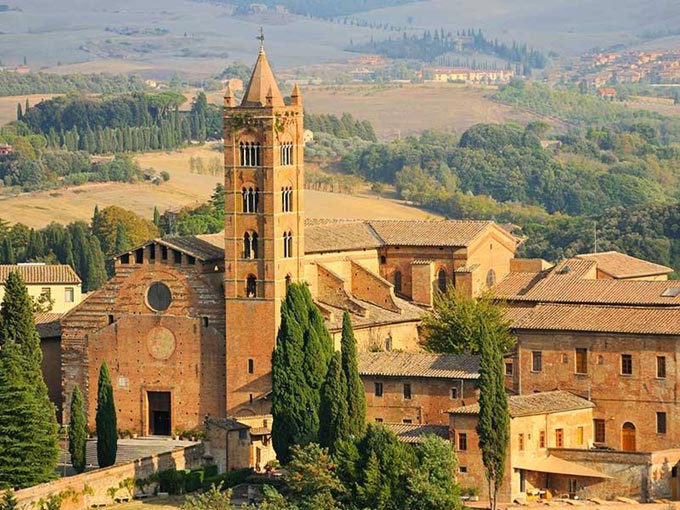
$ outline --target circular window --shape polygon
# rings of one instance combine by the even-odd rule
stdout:
[[[171,304],[172,298],[170,289],[164,283],[156,282],[150,286],[147,292],[147,303],[154,311],[161,312],[167,310]]]

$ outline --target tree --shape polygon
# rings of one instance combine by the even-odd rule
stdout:
[[[346,394],[347,382],[342,366],[341,354],[336,352],[332,358],[328,370],[326,380],[322,389],[321,398],[319,439],[321,446],[329,448],[331,454],[335,452],[338,442],[349,438],[350,419],[348,414]]]
[[[207,491],[197,495],[188,495],[183,506],[183,510],[230,510],[234,508],[231,504],[231,498],[232,494],[231,490],[221,491],[222,485],[220,482],[219,486],[212,485]]]
[[[350,316],[346,310],[343,316],[343,320],[341,344],[342,367],[347,383],[347,392],[346,396],[349,419],[349,435],[360,437],[365,429],[366,413],[366,402],[364,385],[358,373],[358,364],[356,340],[354,336]]]
[[[5,281],[5,293],[0,311],[0,486],[7,488],[22,488],[46,482],[56,477],[56,467],[58,458],[57,427],[54,405],[50,402],[42,371],[42,353],[33,315],[33,304],[25,285],[18,273],[11,272]]]
[[[12,241],[9,235],[3,238],[2,244],[1,257],[2,263],[7,264],[16,264],[17,261]]]
[[[100,468],[111,466],[115,463],[117,451],[117,423],[113,392],[109,371],[105,361],[100,368],[98,384],[98,389],[96,419],[97,445],[97,452],[98,464]]]
[[[153,222],[158,228],[160,225],[160,213],[157,206],[154,206],[153,217]]]
[[[476,299],[468,296],[464,293],[450,287],[446,292],[437,296],[434,309],[423,317],[422,327],[426,340],[425,348],[430,351],[441,353],[458,353],[469,352],[475,354],[480,354],[483,326],[493,336],[503,354],[508,353],[515,344],[515,337],[509,332],[509,321],[505,318],[503,306],[494,301],[492,295],[486,294]]]
[[[418,459],[418,464],[411,474],[408,480],[409,494],[406,507],[410,510],[457,510],[462,507],[459,492],[459,488],[454,481],[457,465],[457,459],[451,443],[437,436],[432,435],[424,438],[423,442],[415,448]]]
[[[509,417],[508,404],[504,378],[504,361],[498,339],[482,324],[480,331],[480,376],[479,419],[477,427],[477,433],[479,437],[479,444],[488,484],[492,510],[496,510],[498,492],[503,482],[505,470],[506,457],[509,443]]]
[[[15,496],[14,491],[10,489],[4,492],[0,498],[0,510],[14,510],[18,509],[18,502]]]
[[[76,472],[81,473],[85,470],[86,464],[87,424],[87,420],[84,409],[83,396],[77,384],[73,390],[70,408],[70,418],[68,434],[69,440],[69,450],[71,458],[71,462]]]

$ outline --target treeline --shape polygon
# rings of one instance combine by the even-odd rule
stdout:
[[[18,122],[20,128],[24,127],[31,132],[44,136],[49,148],[64,148],[71,151],[81,150],[93,154],[175,149],[193,140],[201,142],[211,139],[219,139],[222,135],[222,107],[208,104],[205,94],[201,92],[194,98],[190,113],[180,112],[178,107],[185,102],[185,97],[175,92],[138,93],[98,98],[72,95],[44,101],[24,111],[18,108]]]
[[[80,221],[65,226],[53,223],[42,229],[31,229],[25,225],[18,223],[11,226],[0,218],[0,264],[14,264],[20,262],[33,262],[58,263],[71,265],[83,281],[83,291],[88,292],[98,289],[107,279],[107,262],[113,256],[131,249],[159,235],[159,229],[150,221],[144,220],[132,212],[115,206],[111,206],[99,211],[96,207],[90,224]],[[109,263],[108,270],[110,276],[112,268]]]
[[[501,88],[492,98],[519,107],[525,108],[542,115],[559,118],[579,126],[587,126],[600,125],[606,128],[618,129],[634,123],[644,122],[649,124],[655,128],[661,141],[665,144],[680,142],[680,118],[667,116],[651,111],[631,108],[621,104],[604,101],[594,96],[579,93],[574,90],[564,89],[554,89],[538,84],[527,84],[514,79],[510,84]]]
[[[481,30],[476,31],[469,29],[455,33],[442,30],[426,31],[420,34],[409,35],[405,31],[400,38],[390,38],[379,41],[372,40],[366,44],[352,46],[347,50],[366,53],[376,53],[390,58],[413,59],[429,62],[433,62],[443,55],[450,53],[461,53],[469,50],[494,56],[520,66],[521,73],[530,76],[532,69],[543,69],[547,64],[547,58],[543,53],[524,44],[519,44],[513,41],[510,45],[495,40],[487,39]]]
[[[373,126],[369,121],[356,119],[349,113],[344,112],[341,117],[331,114],[305,114],[305,127],[314,132],[321,132],[330,134],[337,138],[345,139],[358,138],[363,140],[375,142],[377,139]]]
[[[340,2],[333,0],[317,0],[313,1],[305,0],[264,0],[260,3],[266,5],[271,8],[281,5],[291,12],[302,15],[323,18],[329,18],[382,8],[400,5],[410,3],[416,0],[344,0]],[[245,14],[249,13],[253,2],[249,0],[218,0],[221,2],[235,5],[237,9],[237,13]]]
[[[0,72],[0,96],[10,96],[36,94],[68,94],[76,90],[81,93],[102,94],[141,92],[148,88],[138,75],[118,75],[105,73],[97,74],[69,74],[65,75],[41,73],[32,73],[22,74],[10,72]]]

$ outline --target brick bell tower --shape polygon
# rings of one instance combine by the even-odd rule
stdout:
[[[225,96],[224,142],[225,148],[225,272],[226,330],[226,410],[228,416],[269,413],[270,409],[269,393],[271,389],[271,358],[280,321],[280,308],[288,283],[302,279],[304,248],[304,214],[303,201],[304,175],[303,106],[299,88],[295,84],[289,107],[285,104],[264,51],[264,38],[261,34],[260,52],[241,104],[237,106],[232,91],[228,86]]]

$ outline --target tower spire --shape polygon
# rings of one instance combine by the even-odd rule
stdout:
[[[284,106],[284,101],[271,68],[264,51],[264,34],[262,28],[260,34],[257,38],[261,42],[260,52],[254,68],[241,105],[251,107],[258,106],[262,107],[269,106]]]

